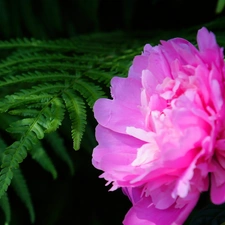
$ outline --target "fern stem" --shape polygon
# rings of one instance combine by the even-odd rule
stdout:
[[[71,44],[67,45],[65,44],[61,45],[53,42],[51,43],[46,42],[44,41],[32,39],[30,40],[25,38],[23,39],[18,39],[7,41],[1,41],[0,44],[0,49],[7,49],[24,48],[38,48],[42,49],[55,50],[70,51],[71,49]]]
[[[42,54],[33,55],[29,54],[27,55],[23,54],[22,53],[21,58],[17,57],[11,57],[6,60],[2,61],[1,61],[0,65],[0,69],[1,69],[13,66],[18,64],[27,63],[35,62],[40,61],[47,61],[51,60],[56,61],[54,60],[61,61],[74,61],[74,58],[72,57],[62,55],[58,55],[50,54],[49,55],[45,54],[46,55]]]
[[[75,40],[76,39],[69,40],[61,39],[63,40],[51,41],[44,41],[32,39],[28,39],[24,38],[25,39],[13,39],[9,41],[0,41],[0,49],[11,49],[26,48],[30,49],[30,48],[47,50],[52,51],[72,52],[71,51],[78,53],[93,53],[101,55],[103,55],[108,52],[112,52],[112,48],[107,47],[107,45],[103,46],[100,45],[102,44],[94,45],[90,45],[90,40],[85,43],[85,41]]]
[[[19,83],[31,82],[32,83],[36,82],[47,81],[62,80],[71,79],[71,80],[75,78],[75,75],[68,74],[58,73],[47,73],[45,74],[37,71],[33,73],[29,73],[15,76],[10,76],[9,78],[5,78],[5,81],[0,82],[0,87],[3,87],[9,85],[15,85]]]
[[[84,65],[76,65],[75,63],[63,62],[65,63],[49,62],[43,62],[39,63],[35,63],[30,65],[29,64],[25,65],[21,65],[17,67],[12,67],[7,70],[0,70],[0,76],[8,76],[6,75],[11,74],[14,72],[21,73],[32,70],[42,70],[44,71],[49,70],[53,70],[57,69],[59,71],[86,71],[86,70],[91,68],[91,64],[90,66]]]

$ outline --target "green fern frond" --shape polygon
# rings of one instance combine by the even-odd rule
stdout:
[[[11,209],[10,204],[7,193],[3,193],[5,194],[0,199],[0,206],[2,209],[4,213],[5,217],[5,224],[9,224],[11,219]],[[4,151],[7,146],[3,139],[0,136],[0,161],[2,161],[2,155]]]
[[[3,138],[0,136],[0,161],[2,161],[2,154],[3,154],[5,149],[6,149],[7,146]]]
[[[11,164],[16,164],[15,167],[16,165],[17,167],[17,163],[14,163],[14,162],[10,164],[11,163],[2,162],[5,164],[0,167],[2,168],[0,174],[0,198],[4,195],[8,188],[8,187],[10,184],[13,177],[12,167]],[[10,158],[6,160],[3,161],[11,161],[11,158]]]
[[[33,223],[35,219],[35,215],[32,202],[27,185],[20,169],[19,167],[18,169],[14,170],[14,175],[12,181],[12,185],[14,188],[18,195],[25,204],[28,210],[30,215],[30,219],[32,223]],[[6,219],[6,223],[8,223],[9,225],[10,220],[10,216],[11,212],[9,203],[7,195],[7,193],[5,193],[0,200],[0,204],[5,214]],[[2,159],[2,153],[5,151],[3,151],[6,147],[6,145],[4,141],[0,138],[0,159]]]
[[[27,208],[30,215],[30,220],[33,224],[35,220],[35,213],[33,205],[31,198],[30,193],[28,188],[24,177],[20,168],[19,168],[14,171],[14,175],[12,181],[12,186],[19,197],[24,203]]]
[[[59,53],[58,54],[54,53],[50,54],[41,52],[34,52],[34,50],[30,51],[32,52],[20,51],[16,52],[0,62],[0,69],[7,68],[12,66],[19,65],[24,63],[28,63],[44,61],[57,61],[61,62],[68,61],[74,61],[74,58],[69,56],[64,55]]]
[[[54,53],[54,52],[50,54],[40,50],[38,51],[33,50],[35,49],[29,50],[20,49],[16,51],[15,51],[5,59],[1,61],[0,62],[0,69],[2,69],[18,65],[31,63],[36,62],[43,62],[47,61],[56,62],[61,62],[61,63],[65,62],[69,62],[80,63],[85,62],[100,63],[104,61],[104,58],[99,58],[99,56],[95,55],[85,54],[79,55],[73,54],[70,56],[66,55],[62,53]]]
[[[38,162],[44,170],[45,170],[51,173],[54,180],[55,179],[57,178],[57,171],[54,165],[54,164],[51,159],[46,152],[46,151],[43,147],[40,142],[38,142],[29,153],[31,154],[32,158]]]
[[[81,95],[86,101],[88,105],[92,108],[95,101],[105,95],[99,86],[93,85],[93,81],[97,81],[103,83],[108,84],[113,74],[112,70],[109,74],[111,65],[111,61],[117,57],[116,51],[108,47],[106,43],[96,44],[89,45],[91,36],[86,39],[82,37],[69,40],[41,41],[30,39],[19,39],[7,41],[0,41],[0,49],[23,49],[25,52],[17,50],[5,60],[0,63],[0,88],[5,88],[5,92],[1,93],[0,110],[1,113],[7,113],[17,117],[18,120],[10,124],[7,131],[15,135],[16,141],[5,150],[0,175],[0,198],[4,193],[10,184],[14,171],[24,159],[27,155],[27,151],[33,149],[29,152],[40,163],[47,162],[41,166],[51,172],[54,178],[57,174],[54,166],[43,147],[39,144],[39,140],[44,138],[47,133],[51,133],[57,130],[61,124],[64,118],[64,109],[67,110],[72,124],[71,129],[74,149],[79,149],[86,123],[86,110],[84,101],[79,96]],[[72,162],[68,160],[65,150],[60,151],[56,148],[59,154],[63,155],[65,161],[71,166]],[[32,88],[28,86],[34,84]],[[36,152],[34,149],[40,149]],[[13,87],[12,91],[9,87]]]
[[[36,74],[38,70],[39,72],[48,70],[49,71],[53,70],[56,71],[73,71],[71,72],[78,71],[85,71],[89,69],[91,69],[91,64],[90,66],[77,64],[74,62],[63,62],[65,63],[60,62],[44,61],[46,62],[41,61],[43,62],[37,62],[29,64],[22,64],[18,66],[15,66],[4,69],[0,69],[0,76],[5,76],[9,74],[16,73],[24,73],[28,71],[36,71]]]
[[[84,40],[82,41],[78,39],[74,39],[66,40],[68,39],[63,39],[52,41],[44,41],[33,39],[34,38],[29,39],[25,38],[21,39],[17,38],[19,39],[13,39],[5,41],[0,41],[0,49],[14,49],[23,48],[28,49],[30,48],[47,50],[52,51],[58,51],[67,52],[72,50],[73,51],[79,53],[91,53],[103,55],[103,54],[111,51],[112,49],[107,46],[102,46],[102,48],[100,48],[100,43],[97,44],[99,45],[90,45],[90,40],[86,41],[86,44]]]
[[[68,85],[61,83],[56,83],[52,84],[48,83],[44,83],[33,87],[29,89],[22,89],[18,92],[14,93],[15,94],[5,96],[5,98],[1,101],[0,102],[0,112],[5,112],[11,109],[12,109],[26,105],[38,104],[39,103],[37,102],[44,103],[52,99],[52,94],[57,93],[61,93],[62,90],[68,88],[69,84]],[[11,111],[12,114],[17,112],[15,112]]]
[[[64,89],[69,87],[67,86],[69,85],[65,86],[65,84],[56,82],[57,83],[51,84],[53,83],[44,83],[33,86],[29,89],[20,89],[19,92],[16,92],[11,95],[6,95],[4,101],[5,102],[0,104],[4,105],[2,104],[8,104],[16,102],[25,98],[29,99],[29,96],[34,96],[36,97],[42,95],[43,97],[46,95],[50,94],[52,95],[54,93],[59,92]]]
[[[0,87],[2,87],[10,85],[16,85],[19,83],[24,83],[28,82],[30,83],[39,82],[54,81],[58,81],[67,79],[71,79],[71,80],[75,78],[74,75],[72,75],[62,71],[61,73],[57,72],[44,72],[36,71],[34,72],[29,72],[26,74],[11,76],[4,77],[0,84]]]
[[[93,85],[89,82],[83,79],[79,79],[78,81],[77,79],[73,86],[73,88],[79,92],[86,100],[89,106],[92,108],[94,104],[97,99],[105,97],[105,94],[99,86],[95,85]]]
[[[11,211],[10,204],[7,193],[6,193],[1,197],[0,202],[0,206],[2,209],[5,215],[5,224],[9,224],[11,219]]]
[[[19,116],[28,117],[34,117],[38,114],[39,110],[30,108],[25,109],[27,110],[22,109],[18,109],[20,108],[16,109],[8,111],[8,112],[10,115],[14,115],[15,117],[15,115]]]
[[[84,132],[86,123],[86,112],[85,105],[81,98],[80,98],[72,91],[67,90],[67,91],[64,92],[62,96],[65,102],[66,108],[69,114],[70,119],[72,124],[71,127],[72,131],[73,145],[74,149],[77,150],[80,148],[80,144],[82,136]]]
[[[79,54],[89,54],[101,56],[111,55],[115,55],[123,49],[127,49],[130,45],[132,48],[139,44],[133,36],[133,38],[125,35],[121,32],[115,32],[113,33],[99,33],[92,35],[80,36],[76,38],[66,39],[60,39],[52,41],[50,40],[37,40],[32,38],[30,39],[25,38],[21,39],[13,39],[5,41],[0,41],[0,49],[33,49],[36,51],[37,49],[45,51],[62,52],[75,52]],[[114,40],[113,38],[114,34],[116,36]]]
[[[40,121],[35,118],[25,118],[17,121],[11,124],[7,131],[11,133],[21,133],[23,134],[27,132],[27,133],[31,133],[33,136],[33,132],[35,134],[38,139],[42,139],[44,136],[44,130],[41,124],[44,123],[45,119],[41,116],[37,114],[36,116],[38,117],[39,116]],[[28,149],[29,151],[29,148]]]
[[[42,126],[44,126],[46,130],[45,129],[45,133],[49,133],[53,132],[58,129],[58,128],[61,124],[64,118],[64,105],[61,98],[56,98],[56,97],[51,100],[51,105],[49,113],[49,115],[44,115],[47,116],[45,124],[42,124]]]
[[[11,124],[7,131],[13,133],[21,134],[20,140],[15,142],[5,150],[3,160],[1,167],[2,169],[0,173],[0,198],[4,193],[10,184],[13,177],[13,173],[14,169],[18,168],[19,165],[24,159],[27,155],[27,151],[33,148],[38,142],[38,140],[43,138],[45,130],[49,129],[48,127],[44,127],[43,124],[49,124],[49,117],[45,117],[45,113],[47,114],[49,110],[49,105],[53,104],[54,101],[49,101],[39,112],[34,118],[25,118],[17,121]],[[54,177],[57,175],[54,171]],[[44,157],[47,159],[47,156]]]
[[[110,81],[114,75],[114,73],[111,73],[99,70],[100,69],[97,69],[93,70],[89,70],[83,74],[86,74],[84,75],[91,79],[97,81],[101,83],[103,83],[107,86],[111,85],[110,84]]]
[[[0,113],[0,121],[1,121],[0,125],[0,129],[1,131],[6,130],[9,126],[9,124],[18,120],[18,118],[15,118],[17,117],[11,115],[7,113]],[[1,152],[0,156],[2,154]]]
[[[36,95],[30,95],[30,96],[26,94],[25,96],[15,95],[10,95],[5,97],[7,98],[0,102],[0,112],[6,112],[10,109],[12,109],[18,107],[24,106],[29,104],[41,102],[42,106],[44,104],[42,103],[48,102],[51,98],[52,100],[52,96],[48,94]],[[12,113],[13,115],[13,112]],[[22,115],[22,112],[21,113]]]
[[[74,167],[73,162],[70,157],[65,146],[63,139],[58,133],[59,132],[53,132],[46,135],[45,138],[52,148],[55,153],[59,156],[59,158],[63,160],[68,166],[72,175],[74,174]]]
[[[0,49],[9,49],[26,48],[24,49],[35,48],[40,49],[51,50],[71,51],[71,48],[74,47],[70,41],[64,40],[55,42],[53,41],[45,41],[37,40],[32,38],[30,39],[25,38],[21,39],[20,38],[16,39],[13,39],[5,41],[0,41]]]

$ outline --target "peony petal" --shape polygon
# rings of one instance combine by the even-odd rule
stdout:
[[[141,55],[137,56],[134,57],[136,58],[134,58],[132,67],[134,72],[140,75],[139,76],[139,78],[143,70],[147,69],[148,65],[148,61],[149,61],[147,56]]]
[[[199,30],[197,36],[197,40],[200,51],[200,56],[203,61],[211,67],[213,64],[220,70],[220,74],[224,71],[222,67],[224,67],[223,54],[223,49],[219,47],[217,43],[216,44],[216,39],[215,35],[211,32],[209,32],[204,26],[203,28]]]
[[[129,108],[129,106],[125,106],[119,102],[114,100],[102,99],[100,99],[95,103],[94,108],[94,115],[99,124],[114,131],[121,133],[126,133],[126,127],[133,125],[132,126],[144,129],[144,119],[142,114],[138,108],[138,106],[136,110]]]
[[[140,188],[135,188],[125,187],[123,188],[122,189],[122,190],[127,197],[129,198],[133,205],[134,204],[135,204],[140,201],[140,197],[142,196],[142,188],[138,187]]]
[[[155,208],[164,210],[165,209],[166,209],[173,205],[176,201],[177,200],[173,198],[171,194],[173,187],[173,183],[169,184],[171,185],[160,185],[162,186],[156,189],[151,191],[150,194],[150,195],[152,199],[153,205],[154,203]]]
[[[212,160],[212,164],[211,162],[212,166],[213,164],[214,170],[211,174],[212,174],[215,182],[216,187],[218,187],[224,184],[225,184],[225,177],[224,175],[225,171],[223,167],[215,160]]]
[[[211,82],[212,96],[214,100],[214,105],[217,111],[219,111],[224,103],[224,100],[222,95],[220,86],[217,80],[212,80]]]
[[[140,199],[128,212],[123,222],[124,225],[166,225],[164,224],[171,225],[182,225],[185,221],[197,202],[199,197],[199,193],[195,193],[189,201],[184,207],[180,208],[175,208],[175,204],[170,207],[164,210],[157,209],[155,208],[153,203],[152,202],[151,197],[145,197]]]
[[[135,160],[133,161],[131,165],[134,166],[143,166],[145,164],[150,163],[158,159],[160,155],[160,151],[159,151],[158,147],[155,142],[150,143],[146,144],[145,144],[141,147],[137,149],[137,156]]]
[[[218,44],[217,46],[215,35],[211,32],[210,32],[204,27],[200,29],[197,34],[197,40],[198,46],[200,51],[205,51],[203,50],[217,48]]]
[[[225,202],[225,183],[224,183],[219,186],[217,186],[217,178],[215,174],[213,173],[212,172],[211,179],[211,187],[210,191],[211,201],[215,204],[221,204]],[[223,177],[224,175],[224,170],[223,172]]]
[[[162,45],[162,51],[167,61],[170,66],[175,60],[181,61],[179,62],[183,65],[189,65],[195,66],[202,62],[195,56],[198,56],[199,54],[197,50],[191,43],[184,39],[180,38],[175,38],[165,42],[167,41],[161,41]],[[176,72],[175,74],[174,72],[172,78],[176,78],[177,76]]]
[[[124,105],[135,110],[137,110],[137,107],[141,105],[140,99],[141,87],[141,83],[136,80],[132,78],[124,78],[114,77],[111,81],[111,92],[113,99],[119,101]],[[124,95],[124,93],[129,93],[129,95]]]
[[[185,198],[188,194],[191,188],[191,184],[190,181],[193,177],[194,175],[194,171],[196,167],[197,160],[203,155],[204,155],[204,150],[202,151],[200,151],[193,159],[189,166],[178,180],[174,189],[172,193],[173,198],[176,198],[178,196],[182,198]]]
[[[138,139],[143,141],[146,142],[154,141],[153,136],[154,138],[154,133],[149,131],[145,131],[145,130],[133,127],[127,127],[126,130],[127,134]]]
[[[156,92],[156,87],[159,83],[160,82],[156,79],[158,78],[154,76],[153,73],[148,70],[143,70],[142,73],[142,85],[146,92],[146,94],[149,98],[152,94],[155,94]]]
[[[116,155],[117,153],[132,154],[133,154],[135,159],[136,155],[136,149],[140,147],[144,144],[144,142],[137,139],[128,135],[122,134],[117,133],[110,130],[99,125],[96,128],[96,138],[99,143],[99,145],[94,149],[93,154],[93,161],[96,165],[96,163],[101,161],[103,156],[107,154],[114,154]]]
[[[161,49],[162,49],[161,46],[155,46],[154,48],[153,46],[151,53],[148,58],[148,63],[147,68],[143,68],[149,70],[157,80],[160,84],[164,79],[166,77],[172,77],[171,72],[170,66]]]

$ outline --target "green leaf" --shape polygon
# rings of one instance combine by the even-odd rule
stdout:
[[[28,188],[24,177],[19,167],[18,169],[14,170],[14,175],[12,181],[12,186],[17,194],[24,203],[28,210],[30,215],[30,220],[33,224],[35,220],[35,214],[32,201],[31,198],[30,193]]]
[[[73,162],[70,156],[67,151],[66,146],[65,146],[63,138],[57,133],[59,132],[54,132],[46,135],[45,138],[51,146],[53,150],[69,167],[71,174],[74,175],[74,167]]]
[[[7,193],[6,193],[1,197],[0,202],[0,206],[2,209],[5,215],[5,224],[9,224],[11,219],[11,211],[10,204]]]
[[[43,147],[39,141],[38,144],[34,146],[32,150],[30,151],[29,152],[34,160],[35,160],[41,165],[43,169],[51,173],[53,177],[53,179],[56,179],[57,177],[57,171],[54,165],[54,164],[51,159],[46,152],[46,151]]]
[[[223,10],[225,6],[225,0],[219,0],[217,1],[216,12],[218,14],[220,14]]]

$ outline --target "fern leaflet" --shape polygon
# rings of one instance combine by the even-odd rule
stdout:
[[[31,198],[30,193],[27,186],[26,182],[21,170],[19,168],[14,171],[14,175],[12,181],[12,186],[17,194],[24,203],[27,208],[30,215],[30,220],[33,224],[35,220],[35,214]]]
[[[91,85],[92,84],[87,81],[82,79],[78,79],[80,80],[76,80],[75,84],[73,86],[74,89],[80,92],[80,93],[86,100],[88,104],[92,109],[93,106],[95,101],[100,98],[105,97],[105,95],[101,88],[99,86],[95,86]]]
[[[51,159],[46,152],[46,151],[43,147],[40,142],[37,143],[29,153],[30,153],[33,159],[35,160],[41,165],[43,169],[51,173],[54,179],[58,178],[57,177],[57,172],[55,167]]]
[[[11,211],[10,204],[7,193],[6,193],[1,197],[0,202],[0,206],[2,209],[5,215],[5,225],[9,224],[11,219]]]
[[[62,96],[65,102],[65,104],[69,114],[71,120],[72,126],[71,125],[72,130],[73,146],[75,150],[78,150],[80,148],[80,144],[82,136],[84,132],[86,123],[86,112],[84,103],[81,98],[80,98],[73,92],[68,90],[64,92]]]
[[[66,162],[69,167],[70,171],[72,175],[74,174],[74,170],[73,161],[71,159],[63,142],[63,140],[58,133],[59,132],[53,132],[46,135],[45,138],[52,147],[53,151],[64,161]]]

